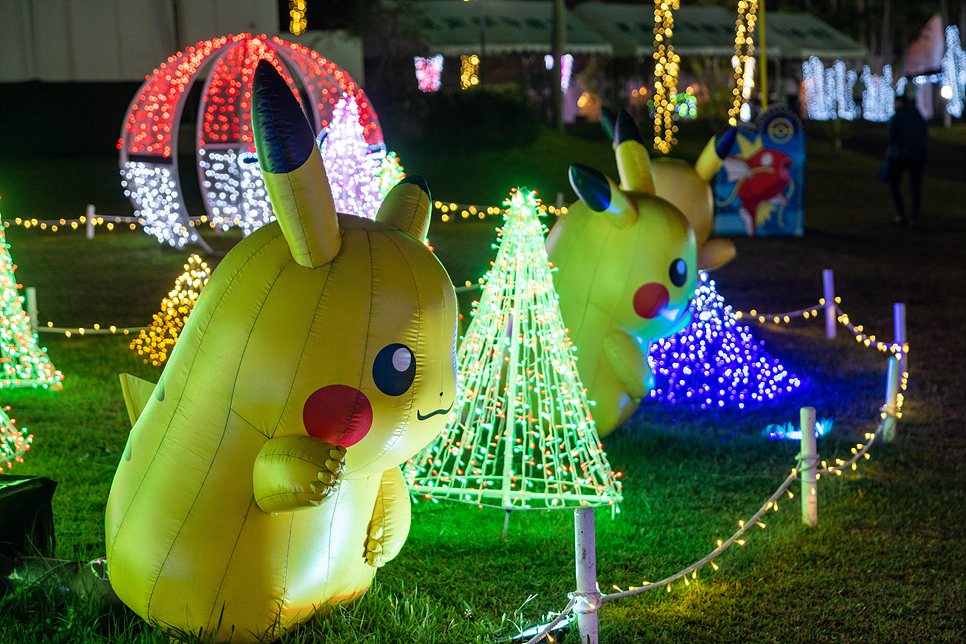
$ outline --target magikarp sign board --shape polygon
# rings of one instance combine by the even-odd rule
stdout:
[[[719,234],[772,235],[803,235],[804,209],[803,209],[805,153],[805,135],[802,120],[787,106],[778,104],[772,106],[759,116],[754,124],[739,124],[734,142],[713,182],[715,214],[714,219],[714,231]]]

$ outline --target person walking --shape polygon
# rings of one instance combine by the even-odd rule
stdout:
[[[889,120],[887,124],[888,147],[886,157],[885,178],[889,185],[897,213],[891,223],[899,225],[906,224],[913,226],[918,225],[921,209],[922,187],[922,178],[928,158],[928,135],[927,124],[916,107],[913,99],[905,95],[898,95],[895,99],[895,113]],[[908,171],[911,190],[911,209],[907,218],[901,187],[902,177]]]

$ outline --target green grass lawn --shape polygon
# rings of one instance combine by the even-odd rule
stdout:
[[[602,642],[960,642],[966,640],[966,469],[966,253],[966,183],[927,175],[923,223],[918,229],[894,228],[888,190],[874,179],[879,159],[811,141],[808,152],[805,238],[735,238],[739,256],[713,276],[727,302],[742,310],[790,311],[814,303],[821,295],[821,269],[833,268],[843,309],[869,332],[892,339],[892,302],[907,303],[911,378],[897,441],[875,447],[856,472],[820,481],[819,528],[802,527],[797,500],[784,499],[742,547],[735,546],[719,559],[720,571],[705,565],[691,583],[604,605],[600,613]],[[763,440],[759,433],[766,423],[796,420],[803,404],[835,419],[833,434],[818,443],[822,458],[847,457],[854,443],[875,427],[884,387],[885,357],[857,345],[842,327],[836,341],[826,340],[820,322],[757,332],[770,352],[810,384],[802,394],[762,409],[712,414],[646,404],[625,426],[604,440],[610,462],[622,475],[625,499],[617,518],[597,512],[597,576],[604,592],[666,577],[705,555],[759,507],[793,467],[798,444]],[[400,556],[379,571],[372,592],[352,607],[334,611],[286,637],[287,642],[493,642],[562,609],[574,584],[572,512],[514,512],[507,540],[501,539],[503,512],[425,501],[415,506],[412,532]],[[58,557],[83,561],[104,555],[104,505],[129,427],[116,373],[124,371],[155,380],[161,370],[142,364],[124,337],[40,336],[54,363],[66,375],[63,392],[4,391],[0,400],[35,437],[34,448],[14,473],[47,476],[59,482],[54,502]],[[61,326],[147,324],[194,249],[172,250],[137,232],[98,233],[96,238],[11,227],[6,230],[20,283],[38,288],[40,319]],[[566,135],[544,130],[534,145],[502,151],[429,158],[401,155],[407,171],[425,175],[437,199],[495,205],[517,184],[535,188],[550,202],[562,191],[571,199],[565,168],[578,161],[616,175],[608,143],[583,131]],[[78,216],[88,202],[107,214],[128,214],[113,160],[0,161],[0,210],[5,218]],[[167,637],[122,608],[111,609],[47,591],[0,599],[0,642],[164,642]],[[495,218],[484,221],[432,222],[431,242],[456,284],[481,277],[493,255]],[[692,160],[713,131],[705,122],[683,130],[680,154]],[[211,238],[224,248],[237,238]]]

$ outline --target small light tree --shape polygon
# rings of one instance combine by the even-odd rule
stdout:
[[[764,342],[755,340],[749,329],[730,314],[731,308],[717,292],[713,281],[702,271],[691,308],[692,320],[688,326],[670,337],[656,340],[650,345],[649,362],[656,382],[648,396],[667,403],[688,405],[694,409],[747,408],[777,399],[801,387],[801,380],[786,370],[779,360],[769,355],[763,348]]]
[[[370,155],[369,147],[365,140],[363,127],[359,120],[359,112],[355,99],[350,96],[338,101],[335,106],[331,122],[320,143],[322,157],[337,212],[374,219],[380,203],[377,175],[378,167]]]
[[[585,505],[615,505],[621,501],[621,486],[609,464],[596,431],[585,392],[579,378],[573,348],[562,322],[544,244],[545,227],[537,219],[538,203],[533,192],[512,191],[496,261],[486,277],[483,292],[457,354],[459,385],[456,402],[443,434],[408,463],[404,473],[411,491],[418,497],[434,497],[506,509],[561,508]]]
[[[42,347],[38,346],[38,338],[31,328],[31,322],[23,309],[23,299],[19,294],[20,285],[15,278],[15,269],[4,234],[2,222],[0,222],[0,388],[19,388],[23,387],[60,388],[63,375],[54,368]]]
[[[209,279],[211,272],[206,263],[197,254],[192,254],[184,267],[185,271],[177,280],[174,289],[162,300],[161,311],[153,316],[153,321],[147,330],[142,330],[137,338],[132,341],[130,348],[143,357],[143,361],[158,366],[165,362],[174,346],[189,314],[193,308],[202,289]]]

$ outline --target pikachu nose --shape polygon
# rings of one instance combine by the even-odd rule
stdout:
[[[314,436],[332,444],[347,447],[355,444],[364,438],[371,428],[373,420],[373,413],[371,405],[366,396],[360,391],[347,385],[328,385],[313,392],[306,401],[303,408],[303,422],[308,434]]]
[[[662,310],[669,304],[669,294],[667,289],[663,284],[651,282],[643,285],[634,293],[633,303],[635,311],[639,316],[648,319],[652,319],[659,315]]]

